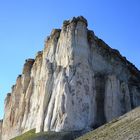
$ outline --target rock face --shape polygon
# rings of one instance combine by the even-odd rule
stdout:
[[[3,121],[1,119],[0,121],[0,140],[2,140],[2,125]]]
[[[82,16],[68,21],[64,21],[62,29],[54,29],[51,34],[47,39],[45,43],[45,47],[43,51],[37,53],[35,60],[31,59],[26,60],[22,74],[18,76],[16,83],[12,88],[12,92],[8,94],[5,100],[5,113],[2,128],[2,140],[7,140],[31,129],[36,128],[36,132],[45,131],[75,131],[84,130],[84,131],[95,128],[123,114],[140,105],[140,73],[135,66],[134,66],[123,57],[120,54],[117,50],[112,49],[100,39],[94,35],[93,31],[88,30],[87,27],[88,23]]]

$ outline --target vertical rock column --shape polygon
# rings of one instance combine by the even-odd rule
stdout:
[[[34,59],[30,59],[26,60],[26,63],[24,65],[24,66],[22,74],[22,82],[23,88],[22,86],[23,90],[23,94],[24,92],[25,94],[28,87],[30,81],[31,75],[31,69],[33,65],[34,61]]]
[[[19,113],[21,117],[20,118],[20,123],[21,131],[24,132],[25,130],[25,125],[23,125],[25,122],[25,117],[27,114],[27,109],[29,106],[28,107],[29,103],[30,102],[26,102],[30,100],[30,98],[27,99],[27,97],[28,97],[32,94],[28,92],[33,92],[29,90],[33,89],[32,88],[32,86],[31,73],[34,62],[34,59],[27,59],[24,65],[22,75],[22,79],[21,84],[22,82],[22,86],[21,90],[22,88],[21,94],[22,92],[21,96],[20,103],[19,109],[20,107]]]
[[[4,112],[5,112],[3,121],[2,130],[2,140],[4,140],[8,139],[8,136],[11,135],[11,130],[10,129],[12,116],[11,115],[12,101],[11,93],[8,93],[6,98],[5,101],[5,107]]]
[[[44,122],[46,113],[48,109],[48,105],[50,101],[52,93],[53,88],[53,84],[56,76],[57,76],[57,71],[59,66],[56,65],[55,58],[55,53],[58,41],[58,39],[60,35],[60,30],[58,29],[56,29],[52,31],[51,35],[47,41],[45,45],[45,48],[43,52],[43,58],[41,70],[40,79],[40,97],[39,102],[40,106],[39,111],[37,116],[36,131],[37,132],[43,131],[44,127]]]
[[[105,90],[105,113],[107,122],[112,120],[114,118],[120,116],[121,113],[120,108],[121,110],[121,105],[119,100],[120,96],[120,83],[118,79],[117,79],[115,75],[111,75],[107,77],[106,85]]]
[[[3,120],[0,120],[0,140],[2,140],[2,128]]]
[[[12,92],[11,94],[7,94],[7,97],[5,101],[5,111],[3,125],[3,131],[2,138],[3,140],[7,140],[21,134],[22,130],[21,128],[21,124],[23,119],[24,110],[25,106],[24,98],[30,79],[30,74],[33,63],[33,61],[32,59],[28,59],[25,64],[24,66],[23,73],[22,75],[19,75],[16,81],[16,83],[12,88]]]
[[[105,90],[105,114],[107,122],[108,122],[115,118],[120,116],[125,113],[131,110],[131,104],[129,91],[128,86],[125,82],[120,82],[115,75],[109,75],[107,78]]]
[[[87,39],[87,24],[86,20],[81,17],[77,19],[73,19],[70,21],[65,21],[56,47],[55,55],[55,59],[56,67],[61,67],[57,75],[55,70],[54,73],[55,79],[52,88],[51,97],[45,112],[44,131],[52,130],[53,131],[68,131],[83,130],[89,128],[94,123],[95,103],[94,78],[94,74],[90,65],[89,61],[89,45]]]
[[[22,126],[24,130],[24,132],[28,131],[35,128],[36,126],[38,111],[40,106],[39,101],[40,98],[42,98],[40,89],[41,83],[40,79],[40,75],[42,63],[42,52],[38,52],[35,59],[30,72],[30,79],[28,82],[28,78],[26,79],[28,83],[28,85],[27,89],[25,88],[26,89],[25,100],[25,113],[22,115],[24,115],[23,120]],[[26,85],[25,86],[26,88]]]

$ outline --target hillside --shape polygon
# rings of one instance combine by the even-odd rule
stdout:
[[[104,125],[93,131],[92,131],[77,139],[75,140],[140,140],[140,107],[128,113],[123,116],[113,120],[105,125]]]
[[[34,128],[33,130],[31,130],[19,136],[12,139],[10,140],[73,140],[74,138],[73,134],[69,132],[70,133],[64,132],[57,132],[59,133],[53,132],[45,132],[35,133],[35,132]]]

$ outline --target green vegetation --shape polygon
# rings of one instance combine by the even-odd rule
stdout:
[[[47,132],[35,133],[35,129],[34,129],[32,130],[31,130],[25,133],[20,136],[14,138],[11,140],[74,140],[74,137],[72,133],[70,132]]]
[[[27,132],[22,135],[12,139],[13,140],[33,140],[31,139],[35,137],[35,129],[34,129],[32,130],[31,130]]]

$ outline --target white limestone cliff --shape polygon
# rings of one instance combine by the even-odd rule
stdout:
[[[1,119],[0,121],[0,140],[2,140],[2,125],[3,121]]]
[[[36,128],[36,132],[45,131],[84,131],[95,128],[119,116],[140,105],[140,72],[133,65],[120,55],[118,51],[112,49],[106,44],[95,36],[93,32],[87,29],[87,21],[82,16],[68,21],[65,21],[63,25],[62,30],[58,29],[54,29],[46,41],[45,46],[43,51],[37,53],[35,60],[31,59],[26,60],[22,74],[17,78],[16,85],[12,87],[12,92],[8,94],[5,103],[5,113],[2,126],[2,140],[7,140],[29,130]]]

